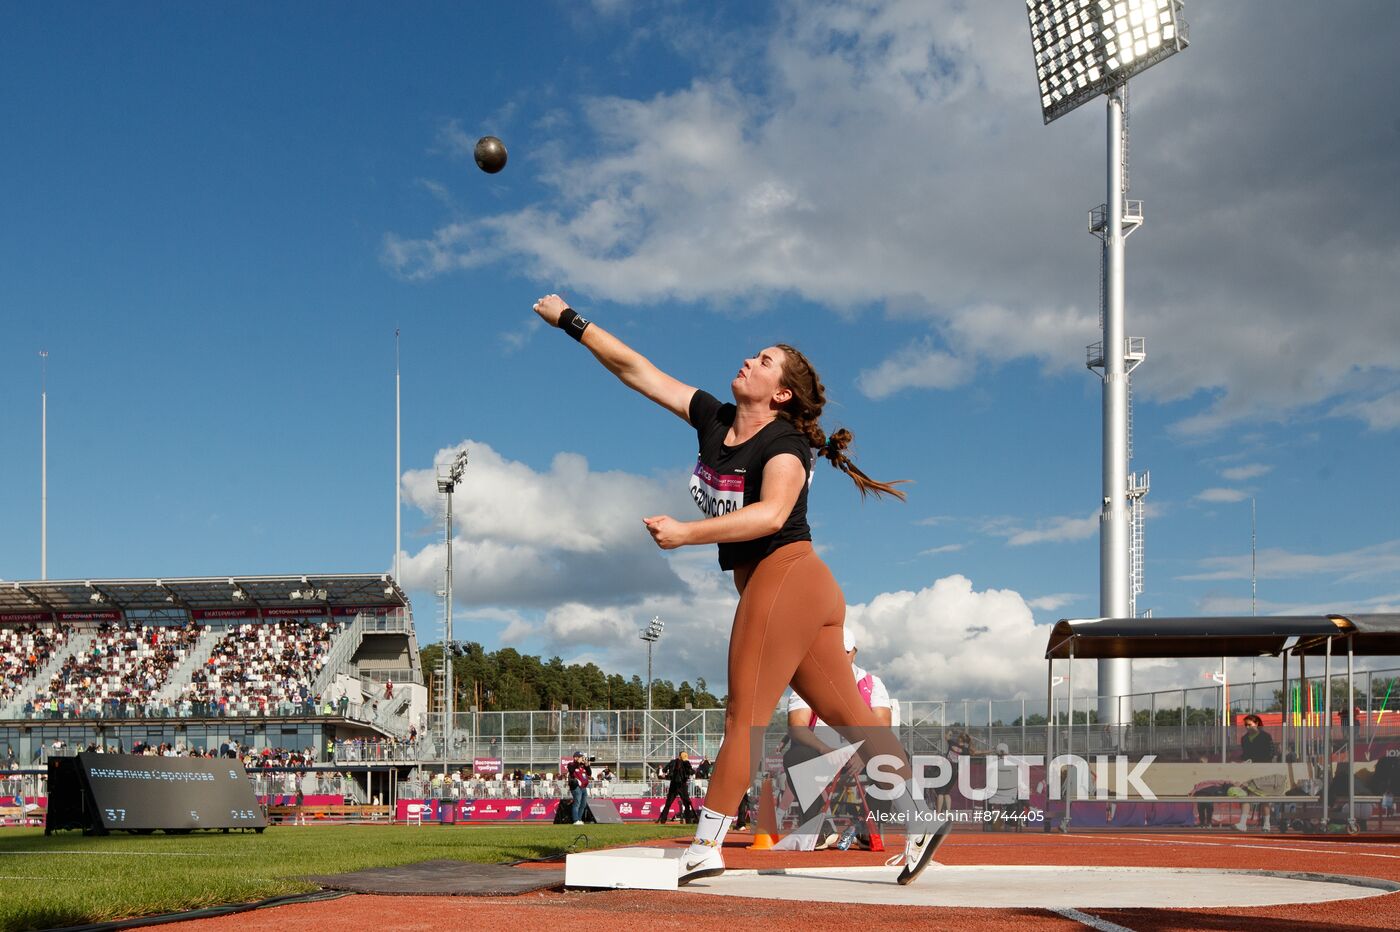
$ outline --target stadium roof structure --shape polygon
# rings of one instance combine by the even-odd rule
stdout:
[[[1160,658],[1278,656],[1284,653],[1318,655],[1325,653],[1329,641],[1340,638],[1347,641],[1332,652],[1379,656],[1400,654],[1400,614],[1321,615],[1062,619],[1053,626],[1046,649],[1046,659]]]
[[[1391,613],[1361,614],[1346,614],[1328,615],[1339,623],[1339,636],[1349,638],[1352,654],[1372,656],[1400,656],[1400,614]],[[1319,655],[1325,653],[1325,647],[1320,641],[1298,644],[1291,652],[1295,654]],[[1344,652],[1334,648],[1334,653]]]
[[[55,614],[68,617],[86,615],[96,618],[119,612],[194,612],[225,611],[253,617],[268,611],[284,614],[346,614],[359,610],[407,608],[409,604],[406,594],[390,574],[336,575],[238,576],[139,579],[0,581],[0,619],[31,614]]]

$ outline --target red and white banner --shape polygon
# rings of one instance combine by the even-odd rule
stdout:
[[[360,614],[370,614],[378,616],[388,615],[392,611],[402,606],[396,605],[368,605],[364,606],[338,606],[331,609],[332,616],[354,616]]]
[[[421,820],[448,823],[511,822],[552,822],[561,801],[557,799],[490,799],[468,800],[398,799],[396,807],[396,821],[405,821],[412,806]],[[610,798],[616,806],[620,816],[626,821],[654,821],[659,815],[664,801],[662,797],[631,798]],[[693,802],[697,809],[703,804],[703,797],[694,797]],[[679,812],[679,804],[673,804],[673,812]]]
[[[0,613],[0,623],[45,622],[52,622],[54,618],[53,612],[37,612]]]
[[[191,610],[191,618],[198,620],[241,619],[258,617],[258,609],[251,607],[243,607],[239,608],[209,609],[197,609]]]
[[[473,762],[473,773],[479,775],[493,775],[503,772],[503,762],[501,758],[475,758]]]
[[[301,801],[303,806],[330,806],[343,804],[345,796],[337,794],[304,794]],[[257,798],[260,804],[272,806],[292,806],[297,804],[297,795],[284,793],[262,795]]]
[[[262,614],[264,618],[283,618],[326,617],[328,609],[324,606],[315,605],[311,606],[281,607],[267,608],[263,609]]]
[[[57,620],[64,621],[118,621],[122,619],[122,612],[118,610],[106,610],[102,611],[80,611],[60,612]]]

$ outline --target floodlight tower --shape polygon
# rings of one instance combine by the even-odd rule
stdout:
[[[644,778],[646,771],[646,757],[649,752],[650,726],[652,711],[652,661],[653,647],[660,637],[664,628],[664,623],[658,616],[654,616],[647,628],[640,631],[640,639],[647,641],[647,663],[646,708],[644,717],[642,764]]]
[[[1101,318],[1102,342],[1088,348],[1087,367],[1100,372],[1103,384],[1102,417],[1102,486],[1100,536],[1100,616],[1125,618],[1134,615],[1142,581],[1142,499],[1148,492],[1149,476],[1129,472],[1131,449],[1131,373],[1145,358],[1145,340],[1127,337],[1124,321],[1124,247],[1126,238],[1143,223],[1142,201],[1126,201],[1128,140],[1125,115],[1128,79],[1187,46],[1181,0],[1026,0],[1045,124],[1102,94],[1107,102],[1107,195],[1105,204],[1091,211],[1090,231],[1102,240]],[[1111,658],[1098,662],[1099,723],[1121,725],[1131,721],[1131,711],[1122,700],[1131,693],[1131,661]]]
[[[445,603],[443,655],[447,660],[444,670],[444,691],[446,699],[444,711],[443,735],[444,747],[444,776],[447,772],[451,751],[452,716],[455,710],[455,698],[453,692],[453,667],[451,653],[453,643],[452,624],[453,598],[453,494],[463,475],[468,461],[468,451],[459,450],[450,464],[438,464],[437,490],[446,496],[445,521],[445,539],[446,547],[444,589]]]

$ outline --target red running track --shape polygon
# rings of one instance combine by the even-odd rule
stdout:
[[[164,929],[198,932],[261,930],[367,928],[373,932],[482,927],[505,930],[599,929],[608,932],[654,932],[660,930],[800,929],[804,932],[847,932],[889,928],[999,930],[1084,930],[1086,924],[1048,910],[964,909],[849,905],[720,897],[650,891],[563,891],[504,897],[351,896],[332,901],[284,906],[224,917],[165,925]],[[1400,839],[1355,840],[1291,835],[1181,834],[1070,834],[957,832],[940,848],[938,860],[949,865],[1065,865],[1217,868],[1298,871],[1382,878],[1400,883]],[[1400,892],[1354,901],[1269,907],[1191,910],[1151,909],[1089,909],[1084,916],[1139,932],[1246,929],[1250,932],[1295,932],[1400,929]],[[807,853],[745,851],[748,837],[737,833],[724,848],[730,868],[858,866],[883,863],[888,854],[831,851]],[[937,882],[936,871],[919,882]]]

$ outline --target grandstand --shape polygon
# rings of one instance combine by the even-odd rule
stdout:
[[[52,748],[96,747],[128,750],[140,744],[212,751],[233,742],[245,750],[311,751],[317,760],[330,761],[337,742],[399,742],[426,715],[426,698],[409,600],[392,576],[377,574],[3,582],[0,588],[0,745],[24,766],[37,765]]]

